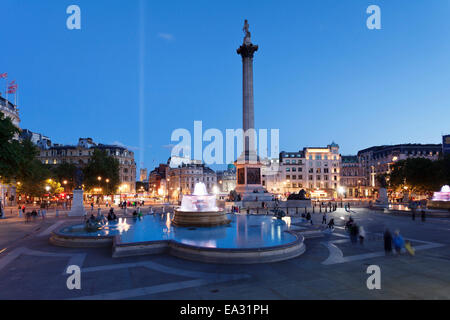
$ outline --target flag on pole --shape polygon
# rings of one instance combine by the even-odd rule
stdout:
[[[0,73],[0,79],[5,78],[9,77],[8,76],[8,74],[6,73]]]
[[[7,93],[10,94],[15,94],[18,88],[18,84],[15,83],[15,80],[11,81],[13,82],[10,82],[7,88],[8,89]]]
[[[15,90],[13,91],[17,90],[18,86],[19,85],[15,83],[15,80],[13,80],[13,81],[9,83],[8,90]]]

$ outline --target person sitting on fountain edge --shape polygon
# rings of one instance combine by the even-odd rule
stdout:
[[[115,215],[114,210],[112,207],[109,211],[107,219],[109,220],[107,221],[115,221],[117,220],[117,216]]]

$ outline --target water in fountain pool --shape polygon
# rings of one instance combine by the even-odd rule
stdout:
[[[295,236],[284,231],[292,230],[290,225],[303,220],[300,218],[293,218],[287,217],[282,220],[269,216],[237,215],[229,214],[228,217],[231,221],[230,225],[226,226],[192,228],[175,226],[171,224],[171,213],[166,214],[148,215],[140,219],[128,219],[125,224],[118,226],[114,224],[108,225],[105,229],[90,233],[84,231],[82,225],[65,228],[60,232],[74,235],[95,236],[110,236],[119,235],[122,243],[131,243],[164,240],[173,240],[184,244],[202,247],[221,248],[228,248],[232,249],[241,248],[259,248],[276,246],[290,243],[296,240]]]

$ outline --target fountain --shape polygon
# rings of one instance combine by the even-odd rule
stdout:
[[[438,209],[446,209],[450,210],[450,186],[446,185],[445,185],[441,188],[441,192],[434,192],[433,197],[431,201],[428,201],[427,207],[429,208]]]
[[[230,222],[225,212],[216,206],[216,196],[208,194],[204,182],[200,182],[195,185],[194,193],[191,195],[184,195],[182,199],[181,207],[174,210],[175,214],[173,220],[173,224],[179,226],[208,227],[229,224]]]

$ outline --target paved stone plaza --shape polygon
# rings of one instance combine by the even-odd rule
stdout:
[[[365,209],[352,209],[352,216],[358,224],[365,227],[368,239],[363,246],[351,244],[342,226],[342,217],[349,217],[340,207],[336,212],[326,214],[334,216],[337,226],[335,233],[305,240],[306,252],[298,258],[283,262],[254,265],[225,265],[205,264],[183,260],[165,254],[149,256],[112,259],[110,248],[73,249],[56,247],[49,244],[48,239],[51,232],[66,223],[77,223],[81,218],[49,218],[28,223],[12,218],[0,221],[0,299],[203,299],[450,299],[450,219],[429,218],[426,222],[414,221],[404,216],[394,216]],[[392,230],[399,229],[405,238],[410,239],[417,251],[414,257],[405,254],[384,256],[382,234],[386,226]],[[82,268],[81,290],[67,290],[65,268],[74,264]],[[381,290],[368,290],[366,284],[368,266],[374,264],[381,267]],[[313,217],[315,225],[320,224],[323,215],[316,213]]]

